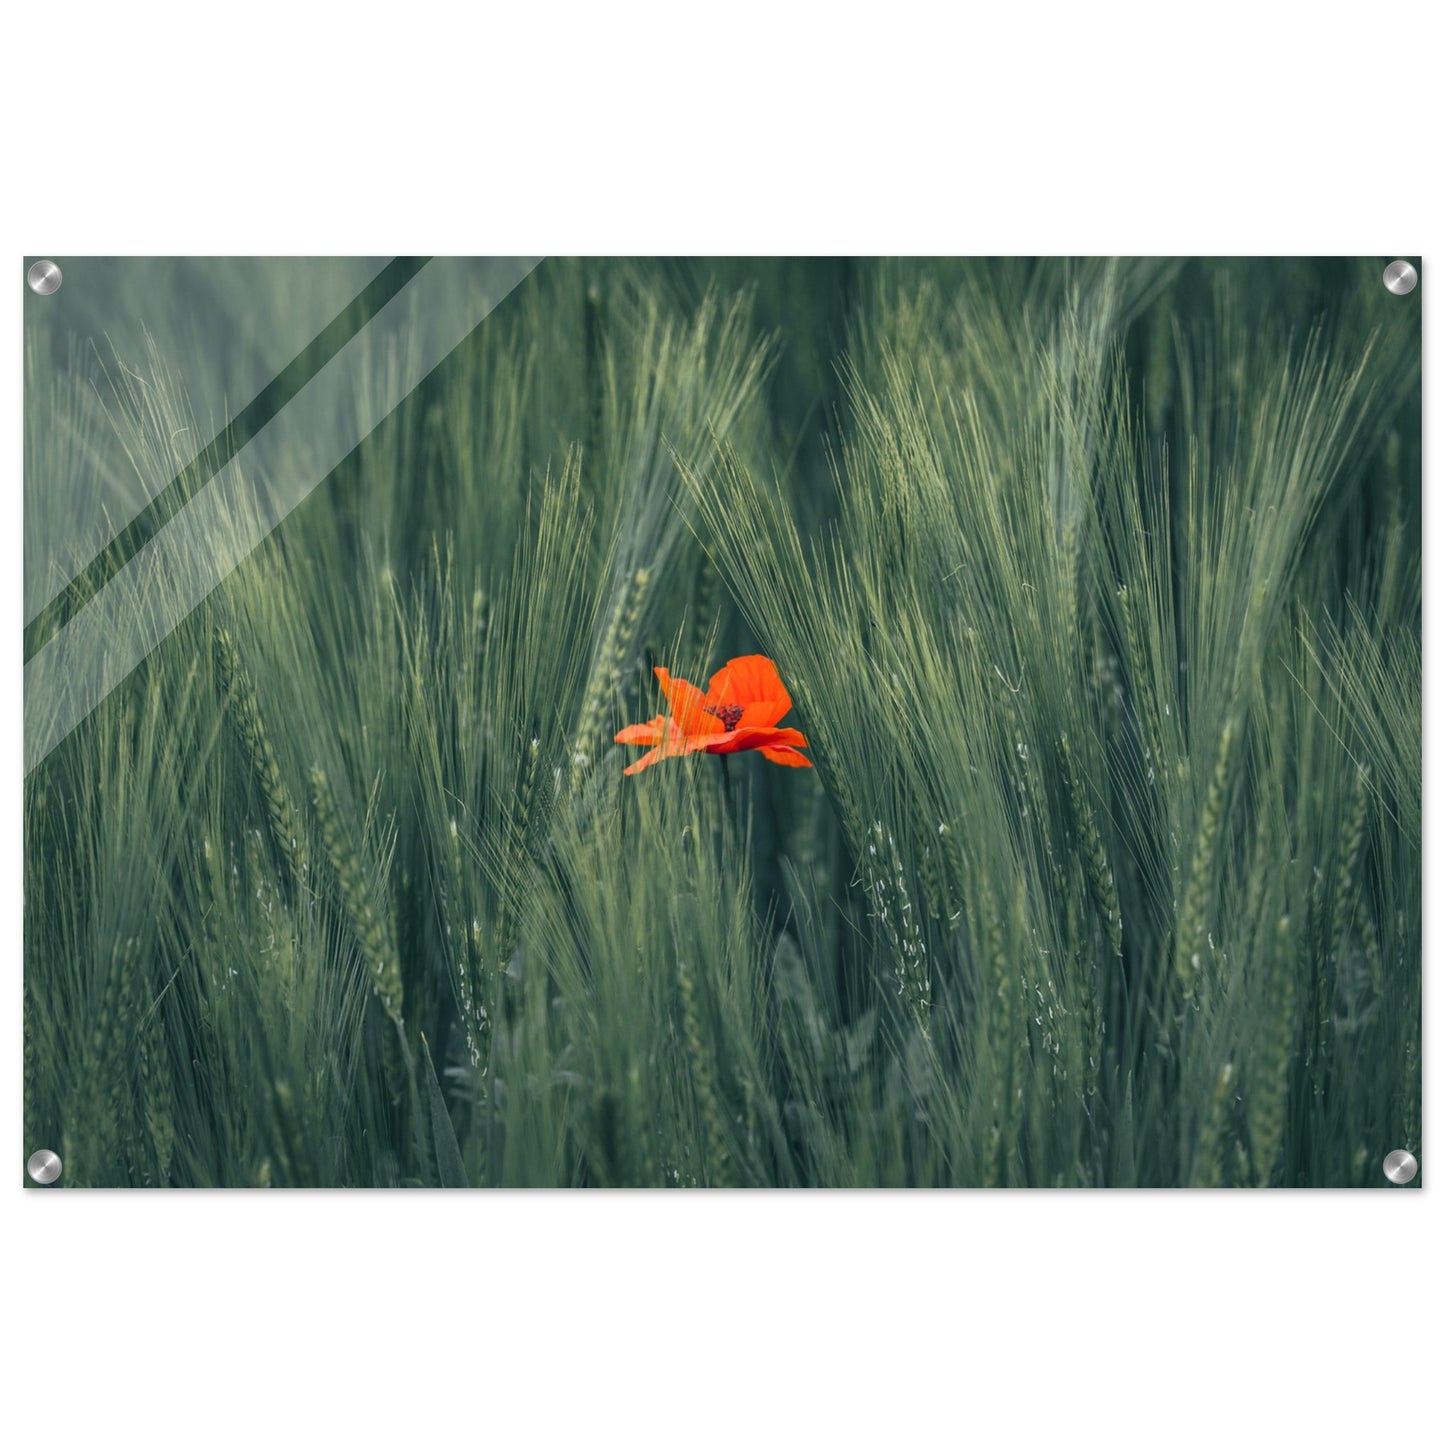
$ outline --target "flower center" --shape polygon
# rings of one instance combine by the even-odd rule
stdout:
[[[742,706],[735,704],[725,704],[719,707],[707,706],[703,710],[707,713],[717,717],[723,722],[725,730],[730,732],[735,729],[744,711]]]

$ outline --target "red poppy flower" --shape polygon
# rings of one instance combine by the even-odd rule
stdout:
[[[647,746],[651,749],[623,772],[632,775],[665,758],[697,752],[726,753],[757,749],[769,761],[789,767],[810,767],[812,763],[797,750],[809,745],[799,730],[775,726],[793,705],[772,660],[759,654],[733,659],[711,677],[707,693],[683,679],[673,679],[666,668],[654,668],[669,705],[669,713],[618,731],[617,743]]]

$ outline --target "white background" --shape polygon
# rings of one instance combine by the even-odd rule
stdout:
[[[1429,257],[1442,240],[1437,77],[1428,70],[1425,7],[1046,5],[978,13],[916,5],[551,6],[524,20],[447,7],[30,5],[3,23],[4,257],[10,270],[3,365],[3,758],[3,1145],[12,1168],[0,1222],[0,1369],[7,1415],[28,1439],[280,1440],[915,1439],[927,1434],[1056,1441],[1444,1438],[1428,1320],[1439,1312],[1440,1189],[1331,1194],[664,1196],[107,1195],[21,1189],[20,259],[22,254],[777,253],[1425,254],[1427,429],[1442,413],[1428,345],[1440,322]],[[1438,933],[1437,768],[1427,767],[1426,968]],[[1426,722],[1433,722],[1438,628],[1428,587]],[[1427,561],[1442,554],[1427,451]],[[1428,1068],[1424,1160],[1429,1158],[1439,1069]],[[1436,991],[1427,980],[1427,1061],[1440,1030]]]

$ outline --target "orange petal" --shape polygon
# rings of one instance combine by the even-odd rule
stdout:
[[[668,750],[661,746],[653,748],[632,764],[624,769],[624,775],[634,775],[660,761],[668,754]]]
[[[737,726],[767,727],[775,724],[793,706],[772,659],[763,655],[755,654],[733,659],[711,677],[706,700],[706,706],[720,707],[726,703],[740,706],[744,709]]]
[[[684,733],[690,735],[709,735],[725,730],[721,719],[705,712],[707,701],[703,693],[694,685],[682,679],[673,679],[666,668],[656,667],[654,671],[668,700],[673,720]]]
[[[665,716],[660,715],[648,722],[623,727],[615,736],[615,743],[647,746],[657,744],[664,739],[667,720]]]
[[[807,747],[807,741],[802,733],[792,728],[760,727],[740,727],[721,736],[702,739],[698,745],[711,753],[729,753],[772,746]]]
[[[764,747],[760,749],[762,756],[766,759],[774,763],[790,767],[812,767],[809,759],[792,747],[782,747]]]

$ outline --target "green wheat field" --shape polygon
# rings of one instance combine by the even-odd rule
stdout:
[[[26,1151],[52,1147],[77,1186],[1381,1186],[1386,1152],[1421,1147],[1421,448],[1419,295],[1392,296],[1369,260],[545,261],[25,779],[24,1119]],[[127,460],[91,501],[122,519],[184,470],[197,423],[185,377],[159,346],[126,356],[82,334],[27,338],[26,573],[75,502],[50,484],[118,447]],[[696,681],[752,652],[776,660],[813,768],[773,766],[757,752],[670,757],[632,777],[615,733],[665,710],[653,667]],[[206,304],[254,317],[291,303],[218,285]],[[128,560],[101,554],[82,589]],[[27,692],[27,730],[49,701]]]

